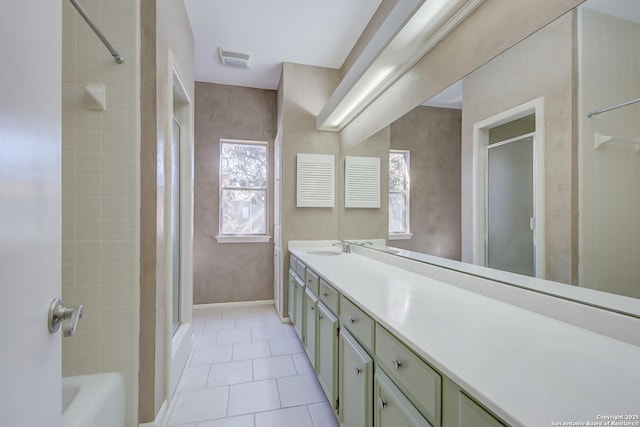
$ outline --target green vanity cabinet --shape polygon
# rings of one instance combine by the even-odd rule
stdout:
[[[374,427],[431,427],[431,425],[383,372],[379,370],[376,370],[374,382]]]
[[[472,399],[458,386],[452,381],[445,377],[443,380],[443,427],[502,427],[506,426],[489,412],[483,408]]]
[[[377,365],[392,379],[394,383],[425,417],[433,426],[439,426],[441,421],[441,407],[442,377],[439,373],[426,363],[385,328],[377,324],[375,330],[375,353]]]
[[[316,370],[319,381],[331,405],[335,412],[337,410],[338,384],[338,339],[339,323],[338,319],[322,302],[317,305],[318,318],[317,339],[317,359]]]
[[[295,273],[293,269],[290,269],[288,279],[288,305],[287,309],[289,318],[292,323],[295,321],[295,285],[296,287],[295,280]]]
[[[305,312],[304,308],[305,292],[305,286],[304,281],[297,276],[295,276],[294,285],[294,315],[293,322],[295,330],[298,336],[304,345],[305,342],[304,335],[304,328]]]
[[[346,329],[341,328],[339,339],[339,416],[342,427],[369,427],[372,423],[373,413],[372,409],[373,395],[373,360]]]
[[[313,292],[311,288],[307,287],[305,294],[305,313],[306,319],[304,327],[305,329],[305,351],[311,364],[315,370],[317,361],[316,362],[317,324],[317,311],[318,297]]]

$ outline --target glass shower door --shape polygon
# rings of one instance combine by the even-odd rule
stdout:
[[[534,219],[534,136],[530,134],[494,144],[488,145],[487,198],[487,207],[486,266],[493,268],[531,276],[535,276]]]

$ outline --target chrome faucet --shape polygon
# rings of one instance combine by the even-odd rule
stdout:
[[[342,252],[346,253],[350,253],[351,252],[351,248],[349,244],[350,243],[342,242],[336,242],[332,244],[332,246],[336,246],[340,245],[342,248]]]

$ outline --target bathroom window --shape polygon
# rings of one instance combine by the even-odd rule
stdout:
[[[407,239],[411,238],[410,227],[410,152],[407,150],[390,150],[389,157],[389,239],[394,240]]]
[[[256,141],[220,140],[220,178],[219,201],[220,205],[219,220],[219,235],[215,238],[221,243],[250,242],[267,242],[270,238],[267,234],[267,221],[268,149],[267,142]]]

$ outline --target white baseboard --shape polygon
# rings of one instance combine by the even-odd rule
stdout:
[[[193,304],[193,310],[219,309],[225,308],[229,308],[248,307],[254,306],[275,305],[274,300],[261,300],[257,301],[253,301],[231,302],[221,303],[199,304]]]
[[[162,405],[154,421],[147,423],[143,423],[139,424],[139,427],[163,427],[167,424],[168,420],[168,404],[166,399]]]

